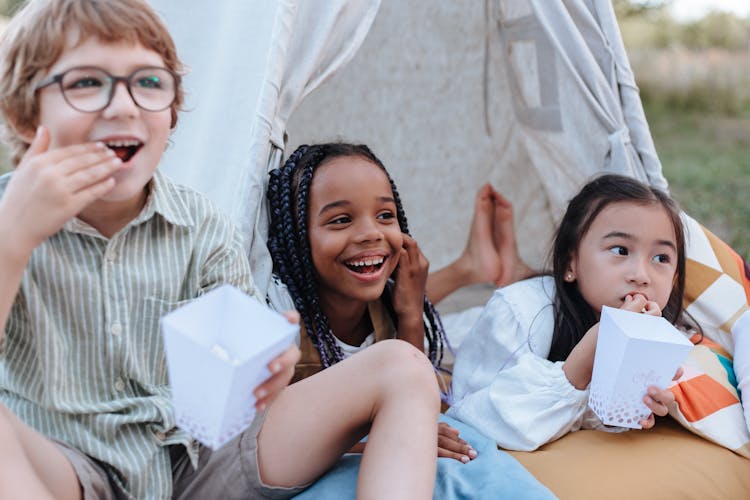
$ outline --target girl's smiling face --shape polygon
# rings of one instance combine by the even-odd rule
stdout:
[[[647,204],[627,202],[618,202],[607,206],[598,214],[580,242],[576,253],[571,260],[568,271],[586,302],[599,314],[603,305],[620,308],[627,295],[641,294],[664,309],[674,286],[678,260],[675,230],[665,208],[656,202]]]
[[[308,233],[312,258],[318,280],[317,289],[322,303],[329,303],[353,300],[364,303],[377,300],[382,294],[387,280],[397,265],[400,251],[403,245],[403,236],[397,218],[397,207],[388,177],[379,166],[359,156],[345,156],[327,161],[316,169],[311,183],[308,213]]]

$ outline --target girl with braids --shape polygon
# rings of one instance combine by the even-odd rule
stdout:
[[[589,182],[570,203],[557,231],[552,254],[553,274],[522,281],[496,291],[457,353],[453,382],[455,402],[447,414],[472,425],[506,449],[530,451],[569,432],[584,428],[606,429],[588,405],[588,386],[591,379],[600,313],[603,305],[667,318],[672,324],[681,318],[685,275],[685,253],[683,229],[677,206],[665,193],[624,176],[604,175]],[[671,391],[650,386],[643,401],[653,413],[639,423],[645,430],[654,426],[654,415],[664,416],[675,399]]]
[[[513,273],[503,269],[501,255],[511,254],[506,248],[515,248],[514,240],[493,239],[493,233],[513,232],[503,228],[513,219],[509,204],[487,185],[477,195],[477,207],[467,248],[457,261],[427,280],[428,263],[414,239],[409,236],[407,221],[396,187],[380,160],[364,145],[334,143],[299,147],[282,167],[271,172],[268,191],[271,219],[268,243],[276,273],[287,287],[302,320],[300,344],[302,358],[297,366],[294,380],[300,380],[330,366],[377,341],[395,337],[422,349],[427,343],[427,355],[436,370],[441,370],[441,361],[447,344],[439,316],[425,294],[433,293],[440,298],[461,286],[482,280],[500,281],[513,279]],[[478,455],[448,424],[440,423],[438,456],[452,457],[465,463]]]

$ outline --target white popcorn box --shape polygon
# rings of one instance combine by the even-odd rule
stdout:
[[[603,306],[601,316],[589,395],[589,405],[605,425],[641,429],[640,420],[648,417],[652,411],[642,402],[649,386],[665,388],[670,384],[677,370],[686,358],[693,345],[685,336],[664,318]]]
[[[270,376],[267,366],[271,359],[282,353],[293,342],[299,327],[289,323],[284,317],[232,286],[224,285],[161,318],[161,325],[165,346],[171,393],[177,425],[210,448],[217,449],[246,429],[255,417],[253,390]]]

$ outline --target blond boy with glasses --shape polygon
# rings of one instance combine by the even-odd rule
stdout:
[[[143,0],[31,0],[10,22],[0,40],[0,106],[16,170],[0,180],[0,341],[0,498],[223,498],[290,497],[318,477],[367,432],[371,433],[358,484],[361,496],[373,498],[430,498],[434,481],[439,397],[431,366],[422,354],[402,341],[387,342],[304,382],[287,387],[300,352],[294,345],[268,365],[273,375],[256,389],[258,415],[250,428],[221,449],[211,452],[175,426],[158,318],[181,304],[227,282],[257,295],[241,239],[230,223],[201,195],[173,183],[157,170],[183,99],[180,83],[181,65],[168,31]],[[373,380],[371,376],[387,359],[398,368]]]

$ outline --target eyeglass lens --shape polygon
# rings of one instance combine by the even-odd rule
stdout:
[[[81,111],[87,112],[98,111],[108,106],[113,95],[112,88],[115,82],[112,76],[100,69],[94,68],[74,68],[64,74],[60,83],[65,98],[71,106]],[[128,88],[133,99],[138,106],[148,111],[159,111],[165,109],[171,105],[175,98],[176,84],[174,76],[167,70],[160,68],[142,68],[133,73],[128,79]]]

